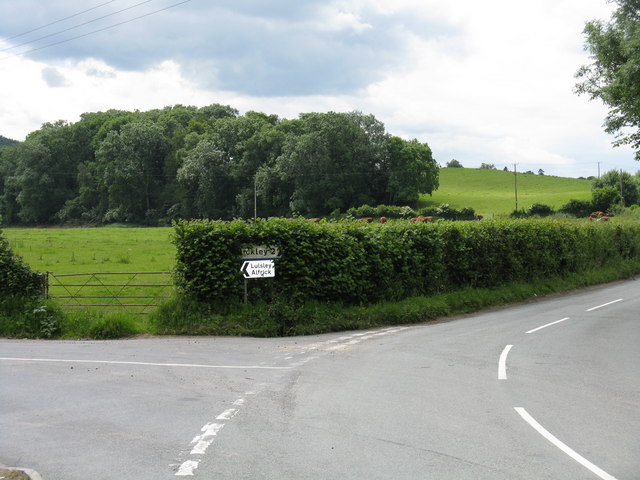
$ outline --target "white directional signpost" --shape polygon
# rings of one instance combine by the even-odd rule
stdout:
[[[242,249],[242,255],[241,259],[244,261],[251,260],[263,260],[276,259],[280,258],[280,248],[274,245],[270,246],[261,245]]]
[[[280,250],[278,246],[271,245],[271,246],[260,245],[242,249],[242,254],[241,261],[243,262],[240,270],[244,278],[244,299],[245,305],[248,301],[248,279],[271,278],[275,277],[275,260],[280,259]]]
[[[241,270],[245,279],[275,277],[275,265],[273,260],[254,260],[252,261],[244,261]]]

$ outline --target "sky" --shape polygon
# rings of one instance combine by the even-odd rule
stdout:
[[[233,106],[242,113],[253,110],[291,119],[304,112],[357,111],[376,116],[391,134],[428,143],[439,165],[456,158],[465,167],[478,167],[483,163],[525,171],[568,177],[588,177],[614,169],[635,173],[640,167],[629,147],[612,147],[613,138],[601,128],[608,109],[600,102],[574,93],[576,70],[591,61],[584,49],[583,27],[588,20],[609,19],[614,6],[605,0],[283,0],[29,0],[0,0],[0,135],[21,141],[45,122],[78,121],[82,113],[117,109],[142,111],[176,104],[202,106],[217,103]]]

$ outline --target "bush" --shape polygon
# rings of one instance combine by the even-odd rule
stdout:
[[[513,218],[525,218],[537,216],[540,217],[546,217],[552,215],[554,212],[553,208],[547,205],[541,204],[534,204],[525,210],[515,210],[509,215]]]
[[[539,216],[543,217],[552,215],[554,212],[553,208],[547,205],[541,204],[533,204],[533,205],[529,207],[528,212],[530,216]]]
[[[269,219],[252,222],[238,220],[230,222],[213,221],[177,222],[175,228],[174,241],[177,247],[176,283],[182,295],[209,304],[214,312],[223,314],[242,301],[244,280],[240,272],[242,248],[257,245],[279,245],[283,257],[275,261],[276,278],[247,280],[250,302],[280,305],[282,323],[279,329],[286,330],[296,312],[289,309],[288,305],[303,305],[309,301],[357,305],[399,300],[467,287],[488,288],[515,281],[524,281],[598,268],[623,259],[636,259],[640,250],[640,226],[635,223],[621,225],[562,222],[544,219],[508,221],[413,223],[401,220],[380,224],[371,224],[349,221],[316,223],[304,220]]]
[[[592,202],[583,200],[571,200],[559,209],[559,212],[577,217],[588,217],[595,209]]]
[[[415,217],[417,214],[410,206],[398,206],[380,205],[373,207],[366,205],[362,206],[348,209],[347,214],[354,218],[376,218],[385,217],[394,219]]]
[[[596,211],[608,212],[615,206],[621,203],[621,198],[618,188],[611,186],[606,186],[594,189],[592,193],[592,200],[593,210]]]
[[[447,204],[442,204],[437,207],[427,207],[419,210],[417,215],[430,216],[436,218],[448,220],[471,220],[475,219],[475,212],[472,208],[468,207],[458,210]]]
[[[8,241],[2,234],[0,229],[0,297],[5,296],[18,296],[29,297],[42,295],[44,291],[44,283],[46,279],[42,274],[32,271],[26,263],[18,256],[11,251]]]
[[[0,297],[0,336],[24,338],[53,338],[59,336],[62,328],[61,323],[62,316],[59,308],[50,302],[45,302],[41,299],[34,297],[12,296]]]

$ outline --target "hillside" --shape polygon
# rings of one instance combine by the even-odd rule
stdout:
[[[495,170],[464,168],[441,168],[440,173],[440,187],[432,196],[421,195],[421,206],[439,205],[445,203],[457,208],[470,207],[480,214],[486,215],[511,213],[515,208],[514,173]],[[591,180],[518,173],[517,177],[518,197],[518,209],[524,209],[536,203],[545,204],[557,209],[572,199],[587,200],[591,199]]]
[[[13,140],[0,135],[0,147],[3,146],[7,146],[12,145],[19,142],[15,141],[17,140]]]

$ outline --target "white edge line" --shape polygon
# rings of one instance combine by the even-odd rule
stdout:
[[[604,480],[617,480],[615,477],[609,474],[584,458],[553,435],[543,427],[522,407],[514,407],[517,413],[532,427],[546,439],[570,457],[599,477]]]
[[[586,312],[590,312],[609,305],[623,301],[623,299],[619,299],[612,301],[586,310]]]
[[[244,366],[218,365],[185,364],[163,363],[138,362],[118,361],[87,360],[69,359],[52,359],[24,358],[0,357],[0,361],[42,362],[49,363],[83,363],[94,364],[117,365],[157,366],[164,367],[181,367],[198,368],[221,369],[255,369],[278,370],[287,370],[292,367],[276,367],[249,365]]]
[[[499,359],[498,378],[500,380],[507,380],[506,369],[506,360],[509,352],[514,345],[507,345],[502,352]]]
[[[527,334],[533,333],[550,326],[563,322],[570,319],[570,317],[567,317],[562,319],[549,323],[525,332]]]

